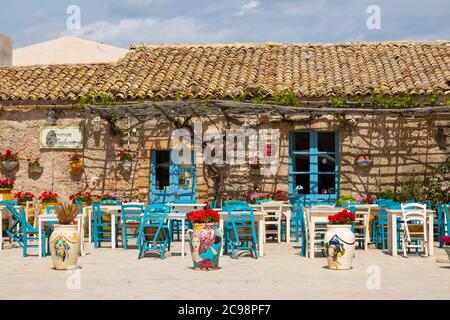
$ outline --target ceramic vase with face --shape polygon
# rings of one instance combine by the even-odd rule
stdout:
[[[355,250],[355,237],[352,231],[352,224],[328,224],[324,239],[324,243],[327,259],[329,269],[336,270],[342,270],[351,269]]]
[[[190,246],[193,262],[194,269],[205,271],[217,270],[219,265],[219,260],[222,242],[222,234],[214,223],[208,224],[193,224],[193,230],[189,230],[188,233],[190,240]]]
[[[80,236],[77,230],[77,225],[65,225],[55,224],[50,239],[50,250],[52,258],[54,268],[58,270],[64,270],[71,269],[76,267],[80,250]]]

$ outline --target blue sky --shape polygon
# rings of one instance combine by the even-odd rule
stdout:
[[[351,41],[400,40],[445,40],[450,38],[450,0],[266,0],[91,0],[1,0],[0,21],[0,32],[12,36],[15,48],[67,35],[71,35],[127,48],[131,42],[162,43],[222,43],[245,42],[291,42],[302,43],[317,42],[334,43]],[[71,31],[65,24],[70,15],[66,12],[69,5],[77,5],[81,11],[81,29]],[[366,22],[371,14],[366,12],[367,8],[372,5],[380,7],[380,29],[369,29]]]

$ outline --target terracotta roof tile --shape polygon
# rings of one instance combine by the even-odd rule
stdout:
[[[75,100],[91,92],[97,95],[106,92],[120,99],[152,98],[156,96],[165,99],[174,99],[178,93],[188,97],[199,98],[211,97],[220,98],[230,98],[238,94],[259,88],[269,96],[284,90],[292,91],[302,97],[321,97],[355,95],[366,95],[374,92],[388,94],[408,93],[413,94],[450,93],[450,41],[434,41],[430,42],[403,42],[357,43],[331,45],[317,44],[241,44],[219,45],[137,45],[122,59],[115,63],[82,65],[59,65],[0,68],[0,100]]]

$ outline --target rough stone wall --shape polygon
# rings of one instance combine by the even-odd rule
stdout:
[[[289,152],[288,133],[293,130],[331,130],[340,132],[341,165],[340,180],[340,193],[357,195],[376,194],[380,189],[395,189],[400,181],[414,172],[426,175],[430,172],[429,167],[446,161],[449,156],[449,136],[450,118],[422,119],[395,117],[357,118],[358,125],[353,131],[343,127],[333,117],[329,116],[323,119],[294,124],[274,123],[271,128],[280,128],[280,166],[276,175],[272,177],[251,177],[248,173],[248,167],[231,167],[226,174],[224,193],[229,194],[252,191],[256,187],[262,191],[288,190],[288,160]],[[91,191],[98,194],[107,191],[117,192],[127,199],[137,199],[148,201],[149,191],[150,153],[151,149],[164,149],[169,146],[171,133],[174,127],[165,120],[151,121],[137,127],[137,133],[130,133],[130,146],[135,155],[132,173],[126,174],[121,167],[120,161],[116,159],[116,153],[128,144],[128,133],[112,137],[107,122],[103,122],[101,132],[93,132],[91,119],[81,119],[75,109],[64,109],[60,111],[57,125],[76,125],[81,123],[84,128],[85,146],[83,153],[85,168],[82,177],[73,177],[70,173],[67,150],[49,151],[39,149],[39,133],[46,120],[47,110],[26,106],[0,111],[0,150],[10,149],[21,150],[21,158],[40,156],[44,171],[40,177],[28,176],[27,160],[21,160],[19,168],[14,174],[17,183],[15,190],[31,191],[37,195],[52,188],[65,199],[71,194],[83,190]],[[197,154],[197,199],[202,200],[214,198],[214,182],[203,163],[202,157]],[[359,168],[355,163],[357,155],[370,155],[374,164],[369,168]],[[126,128],[129,124],[120,120],[119,127]],[[220,123],[221,119],[215,119],[215,124]],[[439,134],[438,127],[443,128]]]

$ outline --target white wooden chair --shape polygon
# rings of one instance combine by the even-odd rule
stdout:
[[[425,256],[428,256],[428,251],[427,230],[426,223],[427,219],[426,212],[426,205],[417,203],[411,203],[407,204],[401,204],[402,216],[403,227],[402,238],[402,245],[404,257],[407,257],[406,252],[406,248],[423,248],[424,250]],[[414,241],[417,241],[417,244],[414,244]]]
[[[356,241],[363,241],[364,245],[364,250],[368,250],[368,245],[370,241],[369,226],[369,219],[371,211],[371,210],[370,206],[366,208],[356,208],[355,215],[354,232]]]
[[[309,257],[314,256],[316,250],[324,250],[323,243],[323,239],[325,234],[327,230],[327,218],[323,218],[323,222],[314,222],[314,235],[310,234],[310,223],[312,223],[309,210],[319,209],[319,211],[327,212],[326,217],[330,214],[335,214],[335,206],[331,205],[315,205],[303,209],[304,222],[306,231],[306,256]],[[311,252],[310,248],[311,244],[310,241],[313,241],[314,252]],[[325,209],[330,209],[330,212],[329,212]]]
[[[264,242],[266,241],[266,235],[276,235],[278,243],[282,242],[281,241],[281,225],[282,209],[281,202],[272,201],[268,202],[260,203],[261,210],[264,214],[265,223],[266,229],[265,233]],[[276,229],[272,229],[271,226],[276,226]]]

